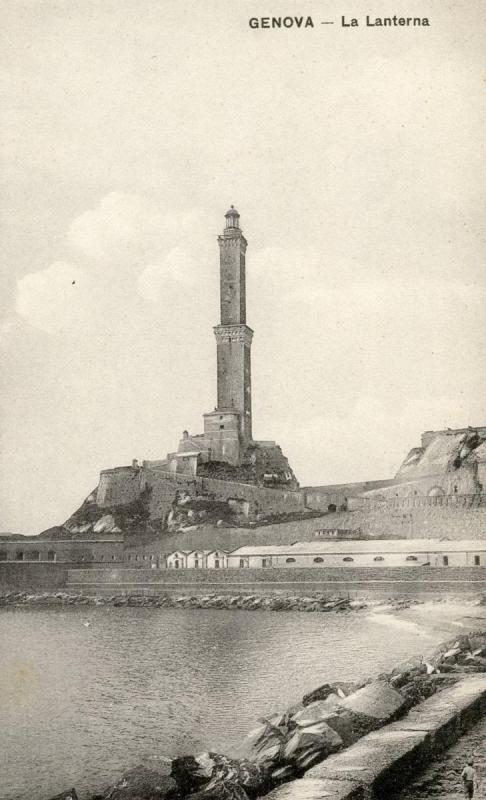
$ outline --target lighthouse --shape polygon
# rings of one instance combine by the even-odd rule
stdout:
[[[217,405],[214,411],[204,415],[204,433],[211,441],[211,454],[213,459],[225,461],[237,465],[252,438],[251,397],[251,347],[253,331],[246,323],[246,255],[247,243],[240,226],[240,215],[232,205],[225,215],[225,226],[223,232],[218,236],[220,281],[220,323],[214,327],[217,353]]]

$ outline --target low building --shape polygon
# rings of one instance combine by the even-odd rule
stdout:
[[[43,562],[80,563],[102,565],[103,563],[122,562],[124,558],[124,543],[122,538],[90,539],[43,539],[39,537],[24,537],[14,540],[0,539],[0,562],[6,561],[27,562]]]
[[[334,540],[346,540],[362,539],[362,533],[359,527],[355,529],[342,529],[338,528],[320,529],[316,530],[314,534],[315,538],[319,539]]]
[[[228,553],[223,550],[215,550],[207,554],[207,568],[213,568],[217,569],[220,568],[224,568],[228,566]]]
[[[396,567],[429,565],[434,567],[453,566],[486,566],[486,541],[414,539],[416,540],[374,540],[299,542],[289,545],[244,546],[228,554],[227,563],[228,568],[311,567]]]
[[[167,556],[167,568],[169,569],[173,568],[176,569],[180,569],[187,568],[188,564],[188,557],[191,553],[188,551],[178,550],[171,553]]]
[[[187,554],[186,561],[186,568],[207,568],[207,557],[210,551],[206,550],[196,550]]]

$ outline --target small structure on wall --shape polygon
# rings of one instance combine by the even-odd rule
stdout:
[[[363,537],[360,527],[353,529],[329,528],[324,528],[316,530],[314,534],[315,538],[329,540],[349,540],[362,539]]]

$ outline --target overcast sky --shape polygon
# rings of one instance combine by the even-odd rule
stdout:
[[[183,429],[202,432],[202,414],[216,404],[214,324],[219,322],[217,235],[229,204],[237,206],[249,245],[247,255],[248,324],[256,330],[252,351],[254,436],[279,441],[302,485],[390,477],[425,429],[486,424],[484,182],[485,144],[484,96],[486,84],[484,8],[481,2],[408,1],[404,12],[430,16],[430,28],[344,29],[338,24],[343,11],[363,19],[371,6],[363,2],[133,0],[5,1],[3,5],[3,232],[2,351],[3,360],[0,530],[32,534],[66,519],[97,484],[99,470],[143,458],[160,458],[176,447]],[[315,29],[250,30],[250,15],[312,14]],[[395,2],[382,0],[372,14],[396,14]]]

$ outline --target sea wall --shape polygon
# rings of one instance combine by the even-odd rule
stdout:
[[[415,777],[420,769],[435,756],[450,746],[475,723],[486,714],[486,674],[464,676],[459,683],[431,697],[412,710],[402,719],[368,734],[345,750],[330,756],[324,761],[308,770],[302,778],[276,788],[265,796],[270,800],[320,800],[325,796],[337,800],[376,800],[388,797]]]
[[[0,562],[0,590],[4,592],[26,591],[33,592],[45,591],[52,592],[62,589],[66,586],[68,575],[68,568],[66,564],[59,563],[26,563],[14,562]]]
[[[451,568],[349,568],[241,569],[153,570],[124,568],[108,570],[90,569],[70,569],[68,577],[67,590],[82,594],[112,594],[119,593],[152,595],[175,592],[180,594],[235,593],[255,594],[290,591],[303,594],[318,592],[333,594],[350,591],[366,595],[377,592],[412,596],[424,592],[439,594],[443,592],[480,592],[486,590],[486,568]]]

